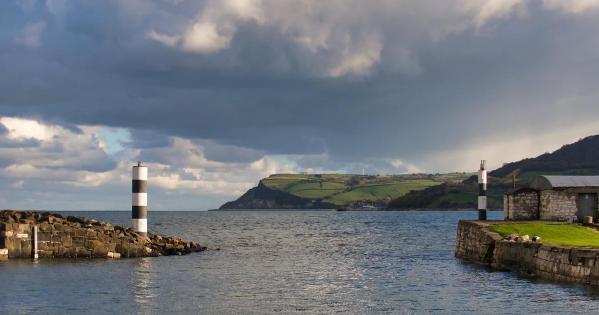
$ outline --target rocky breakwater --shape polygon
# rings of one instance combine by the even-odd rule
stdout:
[[[509,237],[503,238],[498,234],[489,230],[490,225],[499,223],[501,221],[459,221],[456,240],[455,256],[475,263],[485,265],[498,270],[508,270],[522,274],[549,280],[581,283],[599,286],[599,249],[585,248],[576,248],[546,244],[535,242],[526,237]]]
[[[0,214],[0,256],[7,258],[31,258],[36,252],[40,258],[109,258],[132,257],[153,257],[167,255],[181,255],[205,250],[207,248],[191,241],[187,241],[174,237],[167,237],[151,233],[146,236],[134,232],[129,228],[113,225],[109,223],[81,217],[67,216],[45,212],[2,210]],[[35,246],[34,238],[35,230],[37,230],[37,251],[34,250]]]

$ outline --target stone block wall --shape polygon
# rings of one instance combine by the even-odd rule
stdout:
[[[540,192],[540,199],[539,218],[543,220],[567,221],[570,218],[575,217],[577,212],[577,192],[566,190],[544,190]]]
[[[32,250],[31,227],[29,224],[17,223],[0,223],[0,248],[5,248],[9,250],[9,258],[22,257],[31,257]]]
[[[582,283],[599,286],[599,249],[572,248],[548,245],[532,242],[519,242],[504,240],[497,234],[488,230],[490,222],[460,221],[458,225],[458,232],[456,242],[456,257],[463,258],[473,262],[486,265],[499,270],[508,270],[549,280]],[[488,253],[481,257],[483,251]],[[492,244],[488,243],[491,238]]]
[[[40,258],[52,257],[75,258],[107,257],[108,252],[116,252],[125,257],[143,257],[147,241],[141,236],[126,235],[124,231],[116,229],[112,225],[104,224],[77,226],[75,222],[60,218],[55,218],[52,223],[46,222],[38,222],[38,254]],[[0,223],[0,229],[2,233],[0,243],[4,243],[2,248],[8,249],[9,258],[32,258],[32,236],[33,223]]]
[[[599,285],[599,250],[595,249],[583,249],[544,245],[539,243],[526,242],[520,243],[503,240],[497,242],[492,267],[498,269],[506,269],[539,277],[544,279]]]
[[[45,212],[21,212],[6,210],[0,212],[0,248],[7,248],[9,259],[16,258],[32,258],[32,230],[34,225],[38,227],[37,239],[38,249],[37,253],[40,258],[71,258],[122,257],[137,257],[185,254],[207,249],[195,243],[172,237],[164,237],[151,233],[146,236],[134,232],[130,229],[91,219],[70,216],[64,217],[58,214],[52,214]]]
[[[531,220],[539,218],[539,193],[536,191],[525,191],[521,192],[516,192],[512,194],[508,194],[504,195],[504,212],[507,219],[512,220]]]
[[[479,224],[471,221],[460,221],[458,225],[456,241],[455,256],[459,258],[463,258],[478,263],[489,264],[491,261],[494,249],[495,242],[502,238],[497,234],[494,235],[482,229]]]

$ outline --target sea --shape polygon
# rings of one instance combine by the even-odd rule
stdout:
[[[476,219],[475,211],[412,211],[396,212],[374,211],[224,211],[170,212],[149,212],[149,229],[155,232],[190,239],[208,247],[208,251],[182,256],[170,256],[153,258],[74,260],[10,260],[0,264],[0,314],[11,314],[294,314],[599,314],[599,291],[588,286],[540,281],[509,272],[495,271],[453,258],[457,223],[461,219]],[[64,212],[64,214],[91,217],[126,226],[129,222],[130,212],[86,212]],[[502,212],[489,212],[489,218],[501,219]]]

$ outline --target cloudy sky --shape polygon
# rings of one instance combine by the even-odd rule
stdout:
[[[260,178],[279,172],[333,172],[395,174],[419,172],[472,171],[483,158],[492,166],[542,153],[599,132],[599,0],[291,0],[120,0],[8,0],[0,2],[0,208],[72,210],[79,209],[128,209],[130,204],[130,168],[137,159],[150,166],[150,210],[199,210],[217,207],[255,185]]]

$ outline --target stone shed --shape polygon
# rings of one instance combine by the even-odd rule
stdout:
[[[599,182],[599,176],[537,176],[532,180],[530,187],[513,190],[506,192],[504,196],[504,216],[506,220],[532,220],[536,219],[560,221],[577,220],[581,221],[584,216],[591,216],[597,220],[599,217],[598,204]]]
[[[537,190],[530,188],[520,188],[511,190],[504,194],[504,218],[512,220],[534,220],[539,218],[539,194]]]

